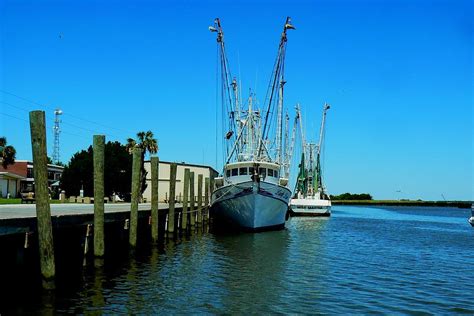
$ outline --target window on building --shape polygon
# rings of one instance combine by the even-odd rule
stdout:
[[[27,178],[32,178],[34,177],[33,173],[33,169],[32,168],[28,168],[27,171]]]
[[[238,168],[234,168],[233,170],[232,168],[232,176],[237,176],[238,174]]]
[[[244,167],[239,169],[239,174],[242,175],[246,175],[248,174],[247,171],[248,170],[247,167]]]

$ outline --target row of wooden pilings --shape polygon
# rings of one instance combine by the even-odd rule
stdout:
[[[30,126],[34,169],[37,224],[41,273],[42,275],[44,288],[54,288],[55,268],[55,263],[51,216],[48,190],[45,115],[45,111],[31,111],[30,116]],[[213,178],[204,178],[204,202],[203,199],[203,174],[198,174],[197,198],[196,202],[194,190],[195,174],[187,168],[184,171],[183,203],[182,212],[177,212],[175,199],[176,185],[177,164],[173,163],[170,166],[169,197],[169,206],[167,218],[165,237],[176,238],[178,233],[190,233],[192,229],[209,223],[209,198],[213,184]],[[93,252],[95,257],[103,257],[105,253],[104,232],[104,187],[105,135],[93,135],[94,212],[93,235]],[[133,148],[131,199],[130,219],[126,223],[126,227],[129,231],[129,244],[132,249],[137,246],[138,224],[138,208],[140,197],[141,168],[142,148]],[[159,239],[158,167],[159,163],[158,157],[151,157],[151,213],[150,220],[152,241],[156,243]],[[91,225],[87,225],[86,239],[84,253],[88,252],[88,240],[90,235]]]

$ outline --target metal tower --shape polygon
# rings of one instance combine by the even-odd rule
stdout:
[[[54,139],[53,158],[52,156],[53,163],[58,163],[60,162],[59,145],[59,136],[61,131],[60,128],[60,124],[61,122],[60,117],[63,113],[61,109],[55,109],[54,113],[55,115],[54,125],[53,127]]]

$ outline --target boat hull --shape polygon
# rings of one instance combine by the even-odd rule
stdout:
[[[327,200],[313,199],[291,199],[290,203],[291,215],[294,216],[322,217],[327,217],[331,215],[331,201]]]
[[[474,216],[472,217],[470,217],[468,221],[471,225],[473,228],[474,226]]]
[[[232,226],[251,231],[258,231],[284,228],[288,207],[288,203],[291,193],[288,188],[275,184],[263,182],[258,183],[250,181],[248,182],[225,186],[218,189],[212,194],[211,203],[211,213],[214,219],[219,222],[224,222]]]

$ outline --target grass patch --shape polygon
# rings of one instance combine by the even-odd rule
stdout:
[[[6,205],[17,204],[21,204],[21,198],[9,198],[11,199],[0,198],[0,205]],[[58,200],[50,200],[50,204],[58,204],[62,202]],[[67,203],[67,201],[66,201],[63,203]],[[30,204],[29,202],[28,204]]]
[[[19,198],[9,198],[11,199],[0,198],[0,205],[5,204],[21,204],[21,199]]]

